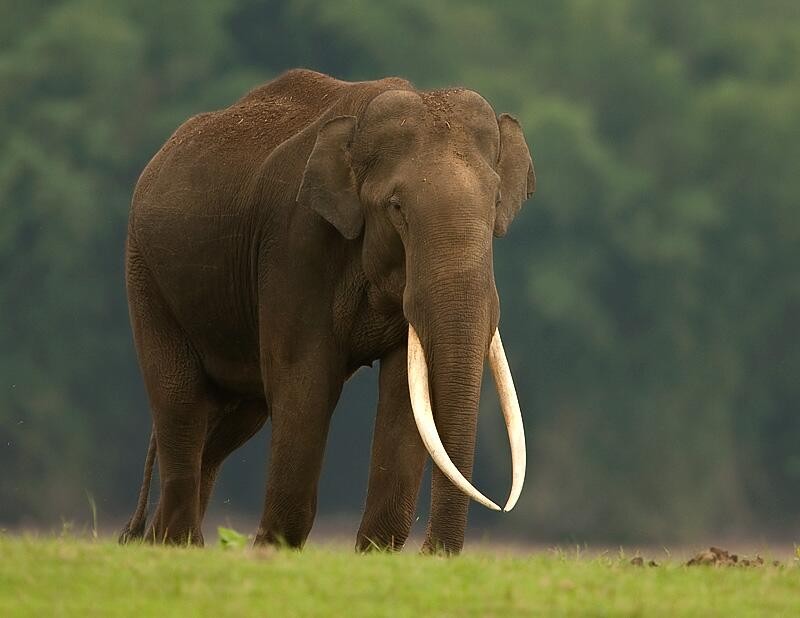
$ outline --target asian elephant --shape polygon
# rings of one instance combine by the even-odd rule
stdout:
[[[402,547],[409,533],[427,453],[433,461],[431,514],[422,551],[456,553],[462,550],[469,498],[501,510],[470,484],[484,359],[489,357],[512,445],[513,483],[505,511],[516,504],[525,473],[525,445],[520,410],[498,332],[499,304],[493,273],[492,236],[501,237],[535,187],[534,166],[519,123],[506,113],[499,116],[478,93],[464,89],[421,91],[398,77],[350,84],[309,70],[293,70],[256,89],[226,109],[192,117],[173,134],[142,172],[132,198],[126,249],[126,281],[134,340],[152,412],[153,431],[139,503],[120,540],[145,536],[168,543],[202,543],[201,524],[220,463],[272,418],[271,458],[264,507],[255,542],[302,547],[315,518],[317,487],[330,418],[345,381],[360,367],[380,360],[379,393],[366,506],[356,541],[357,549]],[[150,478],[155,459],[160,471],[160,501],[146,534],[145,525]]]

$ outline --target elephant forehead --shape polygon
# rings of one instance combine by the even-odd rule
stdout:
[[[367,124],[378,123],[409,116],[418,117],[424,114],[424,107],[420,95],[416,92],[408,90],[389,90],[378,95],[368,105],[364,113],[363,121]]]
[[[483,97],[474,91],[459,88],[419,92],[404,90],[386,91],[374,98],[367,107],[361,120],[362,129],[368,133],[384,130],[398,131],[401,127],[407,130],[424,129],[426,133],[451,131],[461,128],[474,131],[486,130],[497,135],[497,120],[493,109]]]
[[[445,123],[460,125],[476,128],[482,125],[497,125],[494,111],[491,106],[481,95],[474,91],[461,88],[428,91],[419,93],[427,115],[432,123],[438,125]]]
[[[424,107],[419,97],[414,91],[387,91],[377,96],[368,106],[359,122],[354,149],[357,159],[371,159],[382,154],[409,152],[424,134],[422,123],[424,116]]]
[[[489,160],[494,161],[499,143],[499,129],[493,109],[477,92],[463,89],[452,89],[423,92],[393,90],[380,94],[369,104],[360,122],[356,140],[356,159],[367,160],[377,157],[435,151],[446,145],[457,145],[456,150],[465,153],[476,148]]]

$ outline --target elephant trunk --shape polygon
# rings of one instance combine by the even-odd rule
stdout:
[[[475,244],[455,262],[438,257],[436,269],[422,273],[411,269],[404,305],[409,324],[408,357],[409,390],[415,418],[422,440],[433,460],[431,516],[424,549],[430,551],[459,552],[462,546],[469,497],[494,510],[501,509],[471,485],[479,401],[484,364],[488,352],[501,398],[511,441],[514,466],[514,482],[506,510],[512,508],[519,493],[524,475],[524,438],[519,410],[497,330],[499,310],[491,263],[491,239],[485,244]]]
[[[477,427],[477,416],[486,346],[481,337],[476,337],[467,324],[452,325],[452,330],[461,330],[461,336],[448,335],[445,342],[439,343],[436,336],[422,339],[429,342],[420,357],[428,357],[430,406],[419,406],[419,399],[413,391],[422,390],[424,383],[412,383],[412,378],[425,372],[423,368],[409,374],[409,384],[415,418],[424,443],[434,463],[431,480],[431,510],[424,551],[458,553],[462,548],[467,519],[468,501],[472,498],[495,510],[500,508],[473,487],[471,483]],[[413,345],[414,329],[409,326],[410,350],[409,358],[414,361]],[[430,421],[425,424],[419,422],[429,416]]]

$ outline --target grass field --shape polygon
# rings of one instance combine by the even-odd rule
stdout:
[[[629,557],[612,556],[583,558],[571,553],[543,552],[529,557],[472,553],[449,559],[425,557],[413,553],[357,555],[341,550],[310,548],[302,553],[235,548],[173,549],[145,546],[118,546],[109,541],[0,536],[0,616],[423,616],[521,616],[584,615],[701,616],[800,615],[800,568],[790,560],[780,567],[741,568],[687,567],[668,562],[656,567],[631,566]]]

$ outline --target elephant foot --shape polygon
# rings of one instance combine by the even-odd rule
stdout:
[[[409,534],[413,517],[413,511],[407,511],[399,514],[393,513],[391,517],[384,514],[374,519],[362,522],[356,538],[356,551],[361,553],[376,552],[394,552],[402,550]]]
[[[146,534],[142,537],[145,542],[152,544],[159,544],[173,546],[187,546],[204,547],[204,538],[199,528],[185,529],[182,531],[176,529],[162,528],[151,525]]]
[[[314,518],[314,509],[298,507],[288,510],[283,510],[279,513],[271,512],[261,524],[254,542],[254,546],[273,546],[279,548],[299,550],[303,547],[312,527]]]
[[[360,553],[385,552],[398,552],[402,550],[404,546],[404,540],[393,538],[388,540],[377,538],[370,538],[366,536],[358,536],[356,543],[356,551]]]
[[[129,521],[121,531],[118,538],[118,544],[123,545],[133,542],[142,540],[144,536],[146,524],[144,520],[137,522]]]
[[[280,533],[268,530],[266,531],[259,529],[254,541],[254,547],[274,547],[280,549],[301,550],[304,545],[308,534],[294,532],[284,533]]]
[[[424,555],[439,556],[454,556],[460,554],[463,547],[463,541],[460,543],[452,543],[448,545],[447,543],[427,537],[420,550],[420,554]]]
[[[147,540],[158,544],[173,545],[185,545],[204,546],[204,541],[200,524],[198,505],[199,497],[199,475],[183,477],[175,477],[162,480],[162,492],[154,519],[146,536]]]

